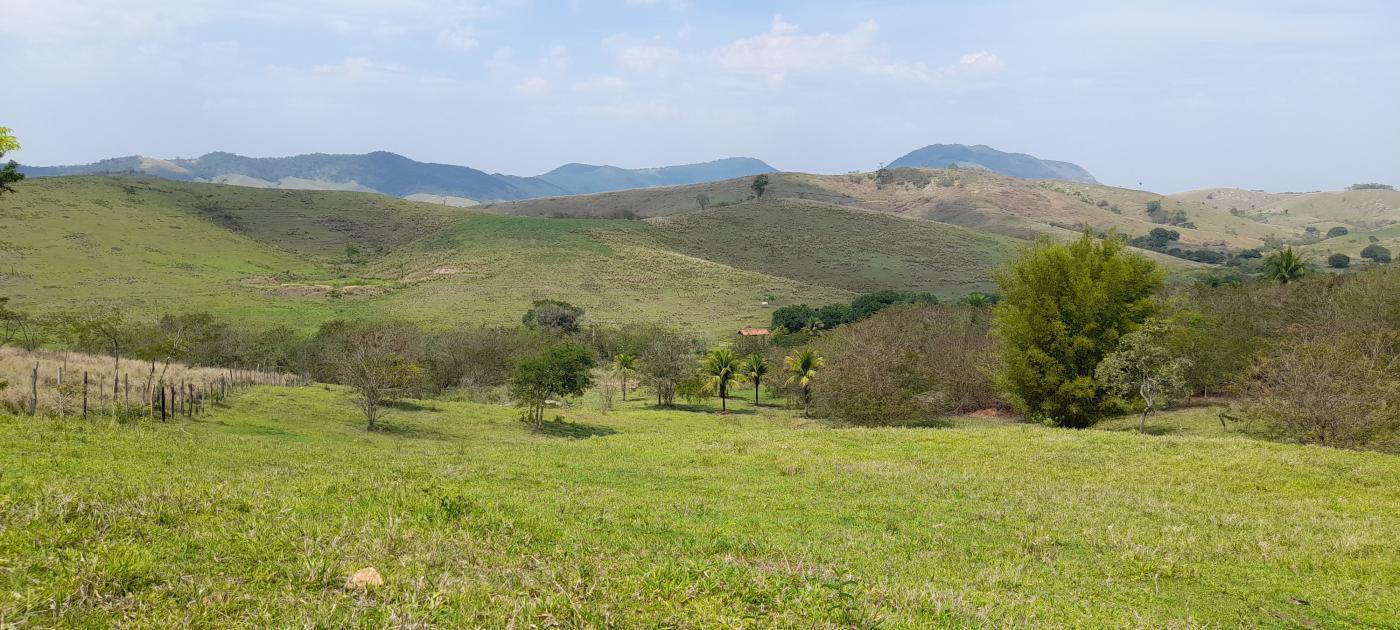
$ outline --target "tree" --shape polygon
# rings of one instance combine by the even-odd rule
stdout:
[[[1145,419],[1151,411],[1165,407],[1171,398],[1182,395],[1186,387],[1186,374],[1190,367],[1190,361],[1173,355],[1165,344],[1171,327],[1165,322],[1159,320],[1150,322],[1137,330],[1122,337],[1117,350],[1105,357],[1096,368],[1096,377],[1107,385],[1110,392],[1120,397],[1138,396],[1142,401],[1143,407],[1139,428],[1140,434],[1145,428]]]
[[[591,353],[581,345],[567,344],[549,349],[538,355],[520,361],[515,367],[509,382],[511,396],[521,406],[526,408],[525,420],[538,426],[543,423],[543,409],[550,400],[581,395],[591,386],[594,361]]]
[[[122,311],[114,306],[95,307],[84,313],[71,315],[65,318],[67,332],[73,342],[81,348],[100,348],[111,355],[114,362],[114,380],[120,374],[120,361],[122,353],[134,343],[133,330]],[[115,395],[119,385],[113,380],[113,391]]]
[[[387,403],[416,392],[423,382],[423,371],[408,355],[411,338],[406,327],[389,324],[364,325],[342,328],[335,336],[329,358],[337,381],[354,391],[356,406],[366,418],[368,430],[374,430],[381,415],[381,408]]]
[[[808,346],[785,358],[784,363],[785,371],[788,375],[787,384],[799,386],[804,410],[804,417],[808,412],[810,407],[812,383],[818,371],[824,364],[824,359]]]
[[[622,397],[624,403],[627,399],[627,392],[628,380],[632,374],[636,373],[637,365],[637,358],[633,355],[624,353],[614,356],[613,374],[620,380]]]
[[[1134,330],[1157,310],[1154,297],[1164,284],[1162,274],[1155,264],[1141,256],[1129,253],[1121,240],[1114,238],[1099,240],[1087,232],[1075,241],[1066,244],[1043,241],[995,275],[1001,290],[994,317],[994,333],[1001,346],[1001,367],[997,381],[1014,405],[1029,417],[1050,425],[1077,428],[1086,428],[1117,408],[1094,372],[1104,356],[1116,349],[1121,338]]]
[[[25,175],[17,171],[18,165],[15,161],[11,160],[0,169],[0,192],[16,192],[10,185],[24,179]],[[7,153],[21,149],[20,145],[8,127],[0,127],[0,159]]]
[[[1306,276],[1310,271],[1309,265],[1305,262],[1302,256],[1294,252],[1291,246],[1281,251],[1274,252],[1264,259],[1261,269],[1263,275],[1266,279],[1278,281],[1283,285]]]
[[[579,332],[580,322],[585,311],[584,309],[562,301],[546,299],[535,301],[522,319],[523,324],[531,329],[552,331],[570,334]]]
[[[771,325],[774,331],[784,331],[788,333],[793,333],[803,330],[811,319],[819,319],[817,310],[805,304],[783,306],[774,310],[771,317]]]
[[[1391,252],[1386,248],[1377,243],[1373,242],[1367,246],[1361,251],[1360,255],[1363,259],[1367,259],[1379,263],[1387,263],[1391,262]]]
[[[1350,257],[1343,253],[1333,253],[1328,257],[1327,262],[1329,267],[1341,269],[1349,267],[1350,263]]]
[[[691,342],[674,331],[667,331],[651,340],[639,357],[641,380],[656,393],[658,407],[668,407],[673,405],[678,386],[694,365],[693,350]]]
[[[754,403],[756,407],[759,403],[759,390],[764,378],[770,370],[770,364],[766,357],[760,354],[755,353],[749,355],[743,359],[741,367],[741,372],[746,379],[753,383],[755,394]]]
[[[759,174],[754,179],[751,185],[751,189],[754,191],[756,198],[761,199],[764,194],[769,183],[769,178],[767,174]]]
[[[699,194],[694,198],[697,204],[702,212],[706,210],[710,203],[710,198],[705,194]]]
[[[721,399],[722,411],[727,411],[727,396],[730,386],[740,378],[741,361],[737,353],[727,347],[719,347],[711,350],[701,361],[701,374],[706,377],[706,389],[717,394]]]
[[[1336,226],[1329,229],[1326,234],[1326,238],[1329,239],[1349,234],[1349,230],[1345,227],[1341,226]]]

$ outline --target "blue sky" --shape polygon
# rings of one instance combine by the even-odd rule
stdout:
[[[1400,182],[1400,3],[1378,1],[1269,2],[903,2],[704,2],[700,0],[311,0],[0,0],[0,32],[8,68],[0,97],[0,125],[13,127],[26,148],[11,156],[29,164],[81,163],[119,155],[190,157],[218,149],[257,156],[387,149],[418,159],[531,176],[571,161],[635,167],[692,162],[739,155],[763,158],[779,169],[818,172],[869,170],[927,143],[970,143],[1076,162],[1108,183],[1168,192],[1217,185],[1284,190],[1334,189],[1360,181]]]

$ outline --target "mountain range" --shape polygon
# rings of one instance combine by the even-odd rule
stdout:
[[[391,152],[379,151],[366,154],[307,154],[289,157],[255,158],[224,152],[210,153],[197,158],[162,159],[143,156],[118,157],[82,165],[52,166],[22,166],[20,170],[31,177],[108,174],[142,175],[182,181],[219,183],[261,188],[269,188],[373,192],[413,200],[463,206],[492,202],[600,193],[621,190],[697,184],[778,172],[762,160],[744,157],[727,158],[703,163],[638,169],[571,163],[537,176],[520,176],[486,172],[464,166],[420,162]],[[1042,160],[1029,155],[1006,153],[985,146],[930,145],[900,158],[890,165],[941,168],[954,164],[1026,179],[1059,179],[1088,183],[1097,183],[1085,169],[1066,162]]]

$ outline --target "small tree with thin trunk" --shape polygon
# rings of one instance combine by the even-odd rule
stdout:
[[[1116,350],[1105,357],[1096,368],[1096,378],[1104,382],[1110,392],[1122,398],[1138,397],[1144,405],[1139,425],[1139,433],[1145,431],[1145,419],[1151,411],[1164,408],[1172,398],[1182,396],[1187,390],[1186,374],[1190,368],[1190,361],[1173,355],[1167,347],[1167,338],[1171,330],[1167,323],[1158,320],[1147,322],[1139,329],[1122,337]]]
[[[410,339],[403,328],[390,325],[373,325],[348,329],[337,340],[331,357],[337,381],[353,390],[356,405],[366,418],[368,429],[374,430],[382,416],[381,409],[388,403],[410,394],[421,387],[423,371],[407,355]]]
[[[25,175],[17,170],[18,164],[12,160],[0,167],[0,192],[7,192],[12,193],[16,191],[9,185],[24,180]],[[0,127],[0,159],[7,153],[20,149],[20,145],[14,137],[10,128],[6,127]]]
[[[804,416],[808,414],[811,398],[811,386],[818,371],[824,364],[824,359],[808,346],[785,358],[785,371],[788,375],[787,384],[799,386]]]
[[[551,400],[582,395],[592,384],[593,357],[586,348],[576,344],[567,344],[547,350],[536,356],[522,360],[516,364],[509,381],[511,396],[522,407],[526,409],[524,420],[537,426],[543,425],[543,409]]]
[[[754,353],[744,358],[741,367],[741,372],[745,379],[749,380],[754,386],[754,403],[756,407],[759,403],[759,390],[763,380],[770,369],[770,364],[766,357],[760,354]]]
[[[760,174],[755,177],[751,184],[751,188],[754,192],[757,199],[761,199],[765,192],[769,184],[769,177],[765,174]]]
[[[624,353],[614,356],[613,374],[617,377],[620,382],[623,403],[627,401],[627,395],[629,378],[637,372],[637,358],[633,355]]]
[[[740,357],[729,347],[719,347],[710,351],[701,361],[701,373],[707,378],[706,389],[717,394],[722,400],[722,411],[727,411],[727,396],[730,387],[738,378],[740,374]]]
[[[710,203],[710,198],[705,194],[700,194],[696,196],[695,200],[697,204],[702,212],[706,210]]]

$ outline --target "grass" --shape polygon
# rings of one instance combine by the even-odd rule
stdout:
[[[120,425],[0,417],[0,625],[257,626],[825,626],[1390,626],[1400,608],[1400,461],[1391,456],[1266,443],[1229,436],[1056,430],[990,420],[950,429],[842,429],[798,419],[779,407],[752,408],[739,392],[736,414],[653,410],[634,400],[605,415],[588,404],[560,411],[567,421],[529,431],[511,408],[434,400],[397,406],[385,432],[367,432],[337,388],[255,389],[196,421]],[[342,587],[347,575],[369,565],[383,573],[386,585],[359,593]]]
[[[670,249],[738,268],[755,269],[772,275],[801,281],[833,285],[859,293],[886,289],[930,291],[949,297],[959,297],[975,291],[992,291],[991,270],[1012,256],[1024,241],[980,233],[946,224],[911,219],[810,201],[782,200],[770,202],[752,203],[652,220],[655,238]]]
[[[69,309],[98,302],[122,306],[133,318],[200,309],[258,325],[286,325],[305,330],[331,319],[399,317],[436,325],[464,323],[514,324],[534,299],[563,299],[588,307],[592,321],[615,324],[664,321],[693,330],[715,332],[768,322],[770,312],[760,304],[771,293],[781,302],[850,300],[850,291],[817,282],[804,282],[698,259],[631,235],[651,228],[637,221],[563,220],[502,216],[360,193],[270,190],[113,177],[63,177],[28,180],[0,201],[0,294],[13,297],[13,306],[32,312]],[[348,259],[346,246],[356,246],[360,252]]]

